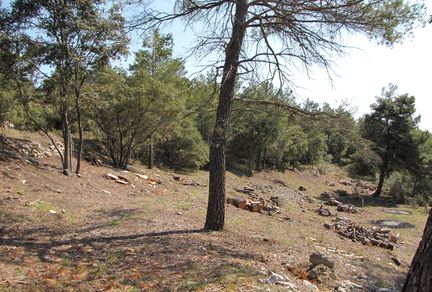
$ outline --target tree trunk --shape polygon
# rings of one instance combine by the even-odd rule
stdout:
[[[69,176],[71,171],[71,155],[70,150],[71,148],[70,129],[67,106],[64,104],[62,107],[62,129],[63,135],[64,149],[63,158],[64,156],[63,165],[63,174]]]
[[[153,168],[154,160],[154,149],[153,140],[151,136],[150,138],[150,143],[148,149],[148,169],[152,169]]]
[[[264,147],[263,156],[261,169],[264,171],[265,169],[265,165],[267,157],[267,149],[268,148]]]
[[[255,163],[255,169],[260,170],[261,153],[262,152],[261,149],[262,148],[260,148],[257,154],[257,157]]]
[[[222,230],[224,226],[225,212],[225,193],[226,145],[226,137],[229,125],[229,121],[234,94],[234,90],[238,67],[239,58],[246,30],[245,21],[247,13],[247,0],[238,0],[236,3],[236,9],[231,38],[227,46],[225,54],[225,60],[215,124],[212,136],[210,149],[209,184],[209,194],[206,221],[204,229],[209,230]]]
[[[77,157],[76,174],[80,174],[81,168],[81,163],[83,148],[83,130],[82,123],[81,110],[79,100],[80,99],[76,98],[76,105],[77,119],[78,125],[79,139],[77,153]]]
[[[414,292],[423,291],[425,292],[432,291],[432,209],[429,212],[429,217],[424,230],[423,237],[420,243],[415,255],[413,259],[406,279],[404,285],[402,289],[403,292]]]
[[[385,176],[386,170],[383,168],[381,168],[380,173],[378,185],[376,190],[373,194],[372,196],[375,197],[379,197],[381,194],[385,178]]]

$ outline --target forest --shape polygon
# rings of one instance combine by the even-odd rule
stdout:
[[[109,165],[116,169],[126,171],[138,163],[149,168],[167,169],[177,172],[210,171],[206,230],[222,230],[224,226],[225,206],[225,170],[250,177],[266,171],[285,172],[311,171],[319,175],[329,173],[329,166],[340,168],[352,178],[373,183],[377,187],[368,194],[371,198],[384,197],[398,204],[432,206],[432,134],[418,127],[421,117],[416,114],[415,96],[398,90],[397,84],[384,84],[367,113],[357,119],[349,101],[337,106],[316,103],[312,98],[302,101],[295,97],[295,85],[289,81],[289,71],[293,61],[330,68],[331,60],[327,52],[342,53],[345,49],[338,39],[342,30],[368,35],[371,40],[384,45],[398,43],[418,25],[426,25],[425,7],[421,2],[391,1],[305,1],[177,1],[174,12],[159,12],[144,0],[136,3],[108,2],[100,0],[67,1],[47,0],[17,0],[0,7],[0,124],[5,128],[42,133],[52,144],[59,158],[58,163],[65,178],[84,175],[83,162]],[[206,24],[193,53],[204,55],[212,52],[221,56],[220,60],[200,74],[190,77],[185,68],[186,58],[174,57],[174,36],[163,24],[182,18],[191,26]],[[117,61],[129,54],[134,58],[126,67],[119,66]],[[139,39],[140,49],[130,52],[131,38]],[[133,8],[140,12],[132,15]]]

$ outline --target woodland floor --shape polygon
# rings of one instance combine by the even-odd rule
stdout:
[[[331,218],[319,216],[314,210],[321,205],[320,192],[342,189],[353,193],[353,187],[337,183],[344,178],[342,171],[335,169],[324,175],[315,175],[314,171],[260,172],[251,177],[236,173],[227,173],[227,191],[229,196],[241,197],[246,195],[234,191],[238,188],[261,186],[260,197],[284,196],[283,213],[272,216],[249,212],[227,204],[226,211],[226,229],[222,232],[203,232],[207,201],[207,173],[203,171],[188,173],[177,173],[157,169],[149,170],[135,163],[127,173],[104,166],[96,167],[84,162],[81,178],[74,175],[66,177],[61,174],[60,159],[56,156],[27,160],[3,139],[0,148],[0,291],[253,291],[283,291],[283,287],[265,283],[269,271],[288,276],[300,291],[307,291],[299,275],[288,272],[288,267],[307,268],[309,256],[314,251],[325,251],[336,262],[334,276],[319,282],[310,281],[322,291],[334,291],[343,280],[349,280],[371,290],[382,288],[399,289],[422,235],[426,217],[425,208],[392,204],[388,197],[377,200],[365,197],[361,214],[341,214],[366,227],[372,227],[371,220],[384,219],[404,220],[415,225],[415,228],[393,230],[400,233],[402,239],[391,252],[382,248],[366,246],[340,237],[334,231],[326,230],[322,225]],[[45,148],[49,148],[48,140],[41,135],[7,130],[8,141],[37,141]],[[103,177],[108,173],[126,176],[133,184],[122,185]],[[154,187],[135,174],[143,174],[162,182]],[[340,198],[362,207],[361,199],[349,196]],[[409,210],[411,215],[385,213],[390,209]],[[300,184],[308,190],[302,195],[296,191]],[[283,180],[288,186],[273,183],[275,179]],[[401,265],[396,266],[391,257],[399,258]],[[334,187],[327,186],[326,181],[336,182]],[[175,180],[173,176],[180,176],[181,180]]]

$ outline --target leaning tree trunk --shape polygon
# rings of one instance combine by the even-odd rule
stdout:
[[[377,188],[373,194],[372,196],[375,197],[379,197],[381,194],[384,182],[386,172],[384,168],[382,168],[381,167],[379,180]]]
[[[218,105],[215,124],[212,136],[210,149],[209,184],[209,195],[206,221],[204,229],[208,230],[222,230],[224,226],[225,212],[225,182],[226,156],[226,137],[228,130],[230,116],[234,94],[234,90],[240,53],[246,29],[245,21],[247,12],[247,0],[238,0],[236,3],[236,10],[234,18],[234,22],[230,41],[227,45]]]
[[[429,216],[423,235],[423,237],[413,259],[406,279],[404,285],[402,289],[403,292],[409,292],[413,291],[417,292],[422,291],[427,292],[432,291],[432,210],[429,211]]]

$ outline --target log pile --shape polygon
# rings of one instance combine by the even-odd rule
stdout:
[[[324,203],[325,204],[331,206],[337,206],[337,211],[342,212],[354,213],[358,213],[361,211],[353,205],[349,204],[344,204],[337,200],[332,198],[329,199],[329,200]]]
[[[328,208],[324,208],[322,204],[318,209],[314,210],[321,216],[330,216],[332,215],[329,209]]]
[[[350,239],[354,242],[360,242],[365,245],[372,246],[376,246],[391,250],[395,249],[394,248],[394,243],[398,242],[398,235],[391,234],[389,229],[377,227],[370,229],[365,228],[358,224],[346,218],[341,217],[337,217],[331,221],[333,223],[325,223],[324,225],[327,229],[331,229],[335,230],[337,234],[344,238]]]
[[[268,200],[263,198],[259,198],[258,200],[253,201],[248,199],[240,198],[236,198],[228,197],[227,199],[227,203],[235,206],[240,209],[247,210],[251,212],[254,212],[264,214],[271,216],[275,215],[276,214],[281,213],[281,210],[273,200]]]

